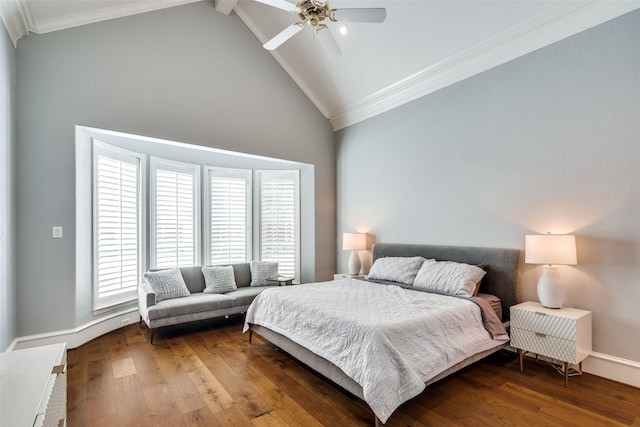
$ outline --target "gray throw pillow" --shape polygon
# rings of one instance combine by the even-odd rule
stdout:
[[[233,266],[212,266],[210,267],[203,267],[202,271],[205,281],[206,287],[203,292],[209,294],[215,294],[229,292],[237,289],[234,274]]]
[[[160,301],[173,298],[189,296],[190,293],[185,283],[179,268],[170,269],[154,272],[146,272],[142,275],[145,280],[151,287],[156,295],[156,301]]]
[[[274,283],[269,281],[270,279],[273,280],[277,279],[278,275],[278,263],[276,262],[250,261],[250,267],[252,279],[250,285],[251,287],[274,285]]]

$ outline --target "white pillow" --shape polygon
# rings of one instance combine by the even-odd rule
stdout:
[[[448,261],[425,260],[416,276],[413,285],[418,288],[424,289],[431,292],[450,295],[469,297],[473,296],[476,285],[486,273],[482,268],[472,265]]]
[[[412,285],[421,265],[425,262],[425,258],[419,257],[385,257],[376,259],[369,273],[368,278],[373,279],[393,281],[405,284]]]
[[[276,262],[250,261],[251,278],[252,278],[250,285],[252,287],[273,285],[274,283],[268,280],[276,280],[278,277],[278,263]]]
[[[172,269],[164,270],[153,272],[146,272],[142,275],[145,280],[151,287],[156,295],[156,301],[181,297],[189,296],[190,294],[179,268],[174,268]]]
[[[224,293],[232,291],[237,289],[233,267],[231,266],[212,266],[210,267],[203,267],[202,271],[205,281],[206,288],[203,291],[203,293],[211,294]]]

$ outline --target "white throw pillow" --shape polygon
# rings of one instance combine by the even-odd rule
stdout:
[[[431,292],[443,294],[467,297],[473,296],[476,285],[486,273],[482,268],[472,265],[448,261],[443,261],[427,260],[422,265],[413,283],[414,287],[424,289]]]
[[[250,286],[254,287],[263,286],[274,285],[274,283],[268,280],[276,280],[278,277],[278,263],[276,262],[250,261],[250,265],[251,275],[252,280],[251,281]]]
[[[370,270],[368,277],[370,279],[384,280],[397,282],[405,284],[412,285],[417,274],[426,258],[419,257],[385,257],[376,259]]]
[[[156,301],[161,301],[167,299],[189,296],[190,294],[179,268],[174,268],[172,269],[164,270],[153,272],[144,272],[143,277],[153,290],[156,295]]]
[[[231,266],[213,266],[209,267],[203,267],[202,271],[205,281],[206,288],[202,291],[205,293],[210,294],[226,293],[237,289],[233,267]]]

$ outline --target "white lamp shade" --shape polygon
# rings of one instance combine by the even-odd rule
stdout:
[[[525,235],[525,263],[530,264],[569,265],[577,265],[577,260],[575,238],[573,235],[563,235],[548,234],[544,235]]]
[[[366,250],[366,239],[367,235],[362,233],[343,233],[343,250],[350,250],[354,251],[361,250]]]

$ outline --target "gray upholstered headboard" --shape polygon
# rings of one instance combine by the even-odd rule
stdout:
[[[373,248],[373,261],[382,257],[394,257],[421,256],[428,259],[434,259],[442,261],[453,261],[476,265],[484,264],[487,273],[481,283],[480,292],[495,295],[500,298],[502,304],[504,321],[509,320],[509,307],[517,303],[517,284],[519,273],[519,250],[513,249],[469,247],[411,244],[377,243]]]

